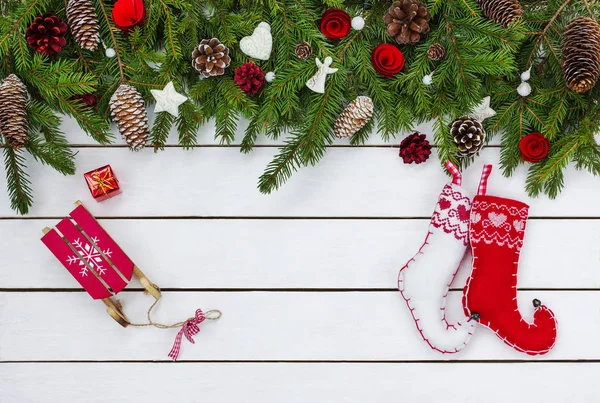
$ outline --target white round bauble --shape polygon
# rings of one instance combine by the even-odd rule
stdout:
[[[353,29],[358,31],[363,29],[365,25],[365,21],[363,17],[361,16],[357,16],[353,18],[351,22],[351,25]]]
[[[267,72],[265,76],[265,80],[268,82],[272,82],[274,80],[276,76],[274,72]]]
[[[431,85],[433,82],[433,74],[427,74],[429,75],[425,75],[422,80],[423,84],[427,85]]]
[[[116,56],[116,53],[114,49],[112,48],[106,48],[105,53],[106,56],[110,58],[112,58]]]
[[[531,66],[530,68],[521,74],[521,80],[523,81],[527,81],[529,80],[531,76],[530,71],[531,73]]]
[[[518,94],[524,97],[530,95],[532,90],[530,85],[526,82],[522,82],[518,87],[517,90]]]

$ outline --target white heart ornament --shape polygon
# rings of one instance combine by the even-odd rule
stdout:
[[[265,22],[261,22],[255,29],[252,35],[242,38],[240,42],[240,48],[242,52],[252,58],[262,60],[268,60],[270,56],[272,48],[272,38],[270,25]]]
[[[492,212],[488,214],[488,218],[495,227],[499,227],[505,222],[507,218],[505,214],[499,214]]]

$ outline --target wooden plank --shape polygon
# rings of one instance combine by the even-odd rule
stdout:
[[[473,402],[504,403],[508,401],[555,402],[567,401],[580,402],[596,402],[599,396],[595,375],[600,368],[599,364],[572,363],[558,364],[491,364],[479,363],[455,365],[443,364],[280,364],[188,363],[179,365],[163,364],[102,364],[86,363],[73,365],[57,364],[22,364],[0,365],[0,399],[5,403],[39,402],[56,403],[84,401],[88,403],[121,402],[236,402],[241,401],[271,403],[335,402],[340,403],[388,402],[399,400],[410,402],[426,402],[469,403]]]
[[[100,222],[133,260],[157,284],[164,288],[233,288],[250,289],[273,288],[305,288],[390,289],[396,286],[398,270],[420,247],[428,227],[429,220],[333,220],[329,219],[289,220],[274,219],[226,220],[105,219]],[[519,288],[585,288],[598,287],[600,279],[596,256],[600,256],[600,220],[530,220],[519,271]],[[10,234],[10,241],[0,243],[0,288],[78,288],[77,284],[38,239],[42,228],[56,224],[55,218],[30,220],[0,220],[0,234]],[[470,259],[466,259],[456,282],[457,287],[463,286],[470,270]],[[28,245],[28,253],[14,253],[17,245]]]
[[[79,127],[75,120],[69,117],[64,117],[61,127],[70,143],[76,145],[98,145],[93,139],[85,134]],[[219,139],[215,139],[215,123],[212,119],[197,132],[197,145],[204,146],[209,145],[213,146],[220,145]],[[397,134],[396,137],[387,141],[382,139],[377,133],[373,133],[365,144],[371,146],[398,146],[402,138],[413,132],[403,132]],[[433,142],[433,121],[415,125],[414,131],[419,131],[428,135],[429,141]],[[258,145],[283,145],[286,138],[285,135],[276,140],[271,139],[261,134],[255,143]],[[247,119],[241,119],[232,145],[239,146],[244,136],[244,132],[248,124]],[[118,132],[114,124],[112,127],[115,139],[113,146],[123,146],[126,144]],[[168,145],[178,145],[178,135],[175,129],[172,129],[167,142]],[[345,145],[349,144],[349,139],[335,139],[333,145]],[[498,145],[501,143],[499,134],[490,140],[490,145]],[[151,123],[154,119],[154,114],[150,111],[149,116]]]
[[[555,312],[559,324],[557,345],[553,351],[543,357],[530,357],[511,349],[486,328],[479,328],[469,346],[459,355],[442,355],[430,349],[420,338],[404,302],[396,292],[166,292],[155,314],[155,320],[164,323],[174,322],[192,315],[197,308],[222,310],[223,316],[217,323],[203,323],[195,345],[183,342],[181,360],[357,360],[361,361],[384,360],[535,360],[539,358],[553,360],[600,359],[598,308],[600,304],[600,292],[536,292],[519,292],[520,309],[530,318],[533,312],[532,299],[539,298]],[[167,360],[177,329],[122,328],[105,313],[103,305],[83,293],[12,293],[0,293],[0,361],[59,360]],[[124,310],[133,322],[144,321],[146,311],[153,299],[141,292],[121,294]],[[453,292],[449,298],[447,311],[452,319],[461,311],[460,292]]]
[[[394,149],[376,148],[349,149],[345,148],[330,149],[321,163],[314,168],[302,169],[280,190],[271,195],[262,195],[256,188],[257,179],[277,150],[271,149],[259,149],[249,155],[243,155],[233,148],[204,148],[189,152],[178,149],[169,149],[158,156],[148,150],[133,154],[126,149],[81,149],[77,157],[78,175],[71,177],[65,177],[30,160],[30,173],[36,201],[30,216],[61,216],[70,211],[73,201],[79,197],[87,203],[94,214],[102,216],[310,216],[429,217],[442,186],[449,180],[435,160],[421,165],[406,165],[398,158]],[[524,191],[525,167],[521,167],[510,180],[495,172],[490,179],[489,193],[519,199],[532,204],[531,216],[600,216],[596,201],[600,198],[600,179],[585,172],[568,169],[565,177],[568,190],[554,200],[543,197],[534,200],[527,198]],[[123,194],[102,203],[97,203],[92,200],[81,174],[108,163],[112,164],[124,190]],[[465,184],[475,193],[483,163],[498,163],[499,149],[489,147],[465,174]],[[17,214],[10,209],[8,198],[4,192],[0,197],[0,217],[13,217]],[[6,178],[0,177],[0,190],[6,187]]]

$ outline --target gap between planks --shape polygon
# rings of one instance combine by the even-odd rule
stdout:
[[[191,146],[184,146],[177,144],[171,144],[167,145],[164,145],[163,148],[180,148],[184,149],[203,148],[241,148],[240,144],[223,145],[221,144],[198,144]],[[381,144],[365,144],[361,145],[341,144],[333,144],[329,145],[326,145],[325,148],[395,148],[399,149],[399,144],[391,144],[387,145]],[[69,148],[100,148],[104,149],[111,148],[129,148],[128,144],[113,144],[109,145],[89,144],[70,144]],[[253,148],[280,148],[284,147],[284,144],[261,144],[257,145],[254,145]],[[484,148],[501,148],[501,145],[489,145]],[[153,145],[148,145],[143,148],[150,149],[154,149]],[[438,145],[432,145],[432,148],[438,148]]]
[[[0,364],[96,364],[116,363],[125,364],[150,363],[186,364],[203,363],[221,363],[244,364],[540,364],[544,363],[563,364],[579,363],[582,364],[596,364],[600,363],[600,359],[558,359],[554,360],[550,359],[511,359],[503,360],[499,359],[485,360],[189,360],[181,359],[175,362],[171,360],[67,360],[63,361],[57,360],[34,360],[12,361],[0,361]]]
[[[327,216],[104,216],[98,215],[94,217],[99,220],[266,220],[286,220],[290,221],[311,220],[319,221],[336,220],[374,220],[372,221],[383,220],[409,221],[411,220],[430,220],[432,216]],[[555,221],[574,220],[600,220],[600,216],[561,216],[557,217],[551,216],[535,216],[527,218],[530,220],[551,220]],[[20,216],[14,217],[4,216],[0,216],[0,220],[60,220],[64,218],[64,214],[60,216]]]
[[[184,293],[188,292],[192,293],[203,292],[240,293],[255,292],[271,292],[275,293],[282,292],[309,293],[342,293],[365,292],[374,293],[379,292],[383,293],[392,292],[398,292],[398,288],[161,288],[160,290],[164,292],[179,292]],[[48,292],[57,293],[85,293],[86,291],[81,288],[24,288],[0,288],[0,293],[44,293]],[[528,287],[520,288],[518,286],[517,291],[530,292],[530,291],[551,292],[600,292],[600,288],[526,288]],[[128,288],[119,292],[122,293],[130,293],[144,292],[145,288]],[[464,288],[453,287],[448,291],[455,292],[462,292]]]

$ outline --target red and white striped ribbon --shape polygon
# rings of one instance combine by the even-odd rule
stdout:
[[[462,174],[457,166],[449,160],[445,162],[445,165],[446,169],[450,172],[453,178],[453,179],[452,183],[456,185],[461,186],[462,184]]]
[[[206,317],[202,310],[198,309],[195,314],[195,317],[185,322],[180,330],[177,335],[173,346],[168,356],[175,361],[178,357],[180,352],[182,339],[184,335],[190,343],[194,344],[193,336],[199,333],[200,329],[198,325],[204,321]]]
[[[492,166],[491,164],[488,164],[484,165],[482,174],[478,190],[478,195],[486,195],[487,191],[487,185],[488,179],[492,170]]]

